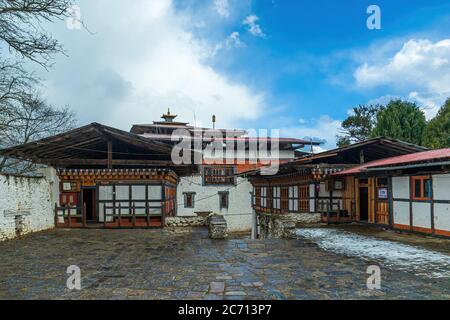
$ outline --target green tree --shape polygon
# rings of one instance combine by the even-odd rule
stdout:
[[[337,137],[337,143],[338,147],[341,147],[349,145],[352,143],[359,142],[366,140],[369,136],[373,129],[376,124],[376,120],[378,112],[383,108],[379,105],[359,105],[358,107],[354,107],[350,116],[345,119],[342,123],[342,128],[340,129],[340,133]]]
[[[430,148],[443,148],[450,147],[450,99],[449,97],[441,108],[435,118],[429,121],[426,128],[424,136],[424,145]]]
[[[390,101],[387,106],[378,112],[376,125],[370,135],[371,137],[384,136],[420,145],[423,145],[423,139],[426,126],[427,125],[424,113],[419,108],[415,103],[404,101],[399,99]]]

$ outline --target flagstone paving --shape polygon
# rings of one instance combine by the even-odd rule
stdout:
[[[244,237],[226,240],[209,240],[206,229],[152,230],[64,230],[60,229],[30,235],[17,240],[0,243],[0,299],[206,299],[405,299],[450,299],[450,279],[420,277],[408,272],[381,267],[382,277],[381,290],[367,290],[367,267],[378,261],[368,262],[355,257],[349,257],[322,250],[315,244],[304,239],[252,241]],[[81,270],[81,290],[70,290],[66,288],[67,275],[66,270],[69,265],[78,265]]]

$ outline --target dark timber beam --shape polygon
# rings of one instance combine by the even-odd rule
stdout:
[[[88,165],[97,166],[108,166],[108,159],[77,159],[71,158],[69,159],[38,159],[39,163],[48,164],[56,166],[90,166]],[[163,161],[165,160],[139,160],[117,159],[111,159],[111,166],[137,166],[141,165],[148,166],[169,166],[173,165],[172,160]],[[189,165],[176,165],[179,166],[191,166]]]

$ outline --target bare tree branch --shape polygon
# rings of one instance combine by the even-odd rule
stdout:
[[[5,113],[0,113],[0,148],[23,144],[72,129],[76,126],[75,114],[67,107],[58,109],[47,104],[38,94],[23,97],[12,109]],[[7,169],[11,172],[23,174],[32,170],[34,166],[31,164],[18,163],[7,159],[0,160],[0,171],[4,171]]]
[[[56,39],[54,39],[46,32],[42,26],[42,22],[53,22],[57,20],[61,20],[69,16],[69,10],[72,4],[72,0],[0,0],[0,41],[5,42],[8,46],[10,51],[39,64],[47,69],[51,64],[51,56],[56,53],[65,53]]]

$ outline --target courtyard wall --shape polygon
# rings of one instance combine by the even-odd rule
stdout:
[[[55,170],[50,168],[41,169],[42,176],[38,177],[29,177],[0,174],[0,241],[16,238],[16,237],[33,232],[54,228],[54,206],[58,198],[58,191],[59,185]]]

